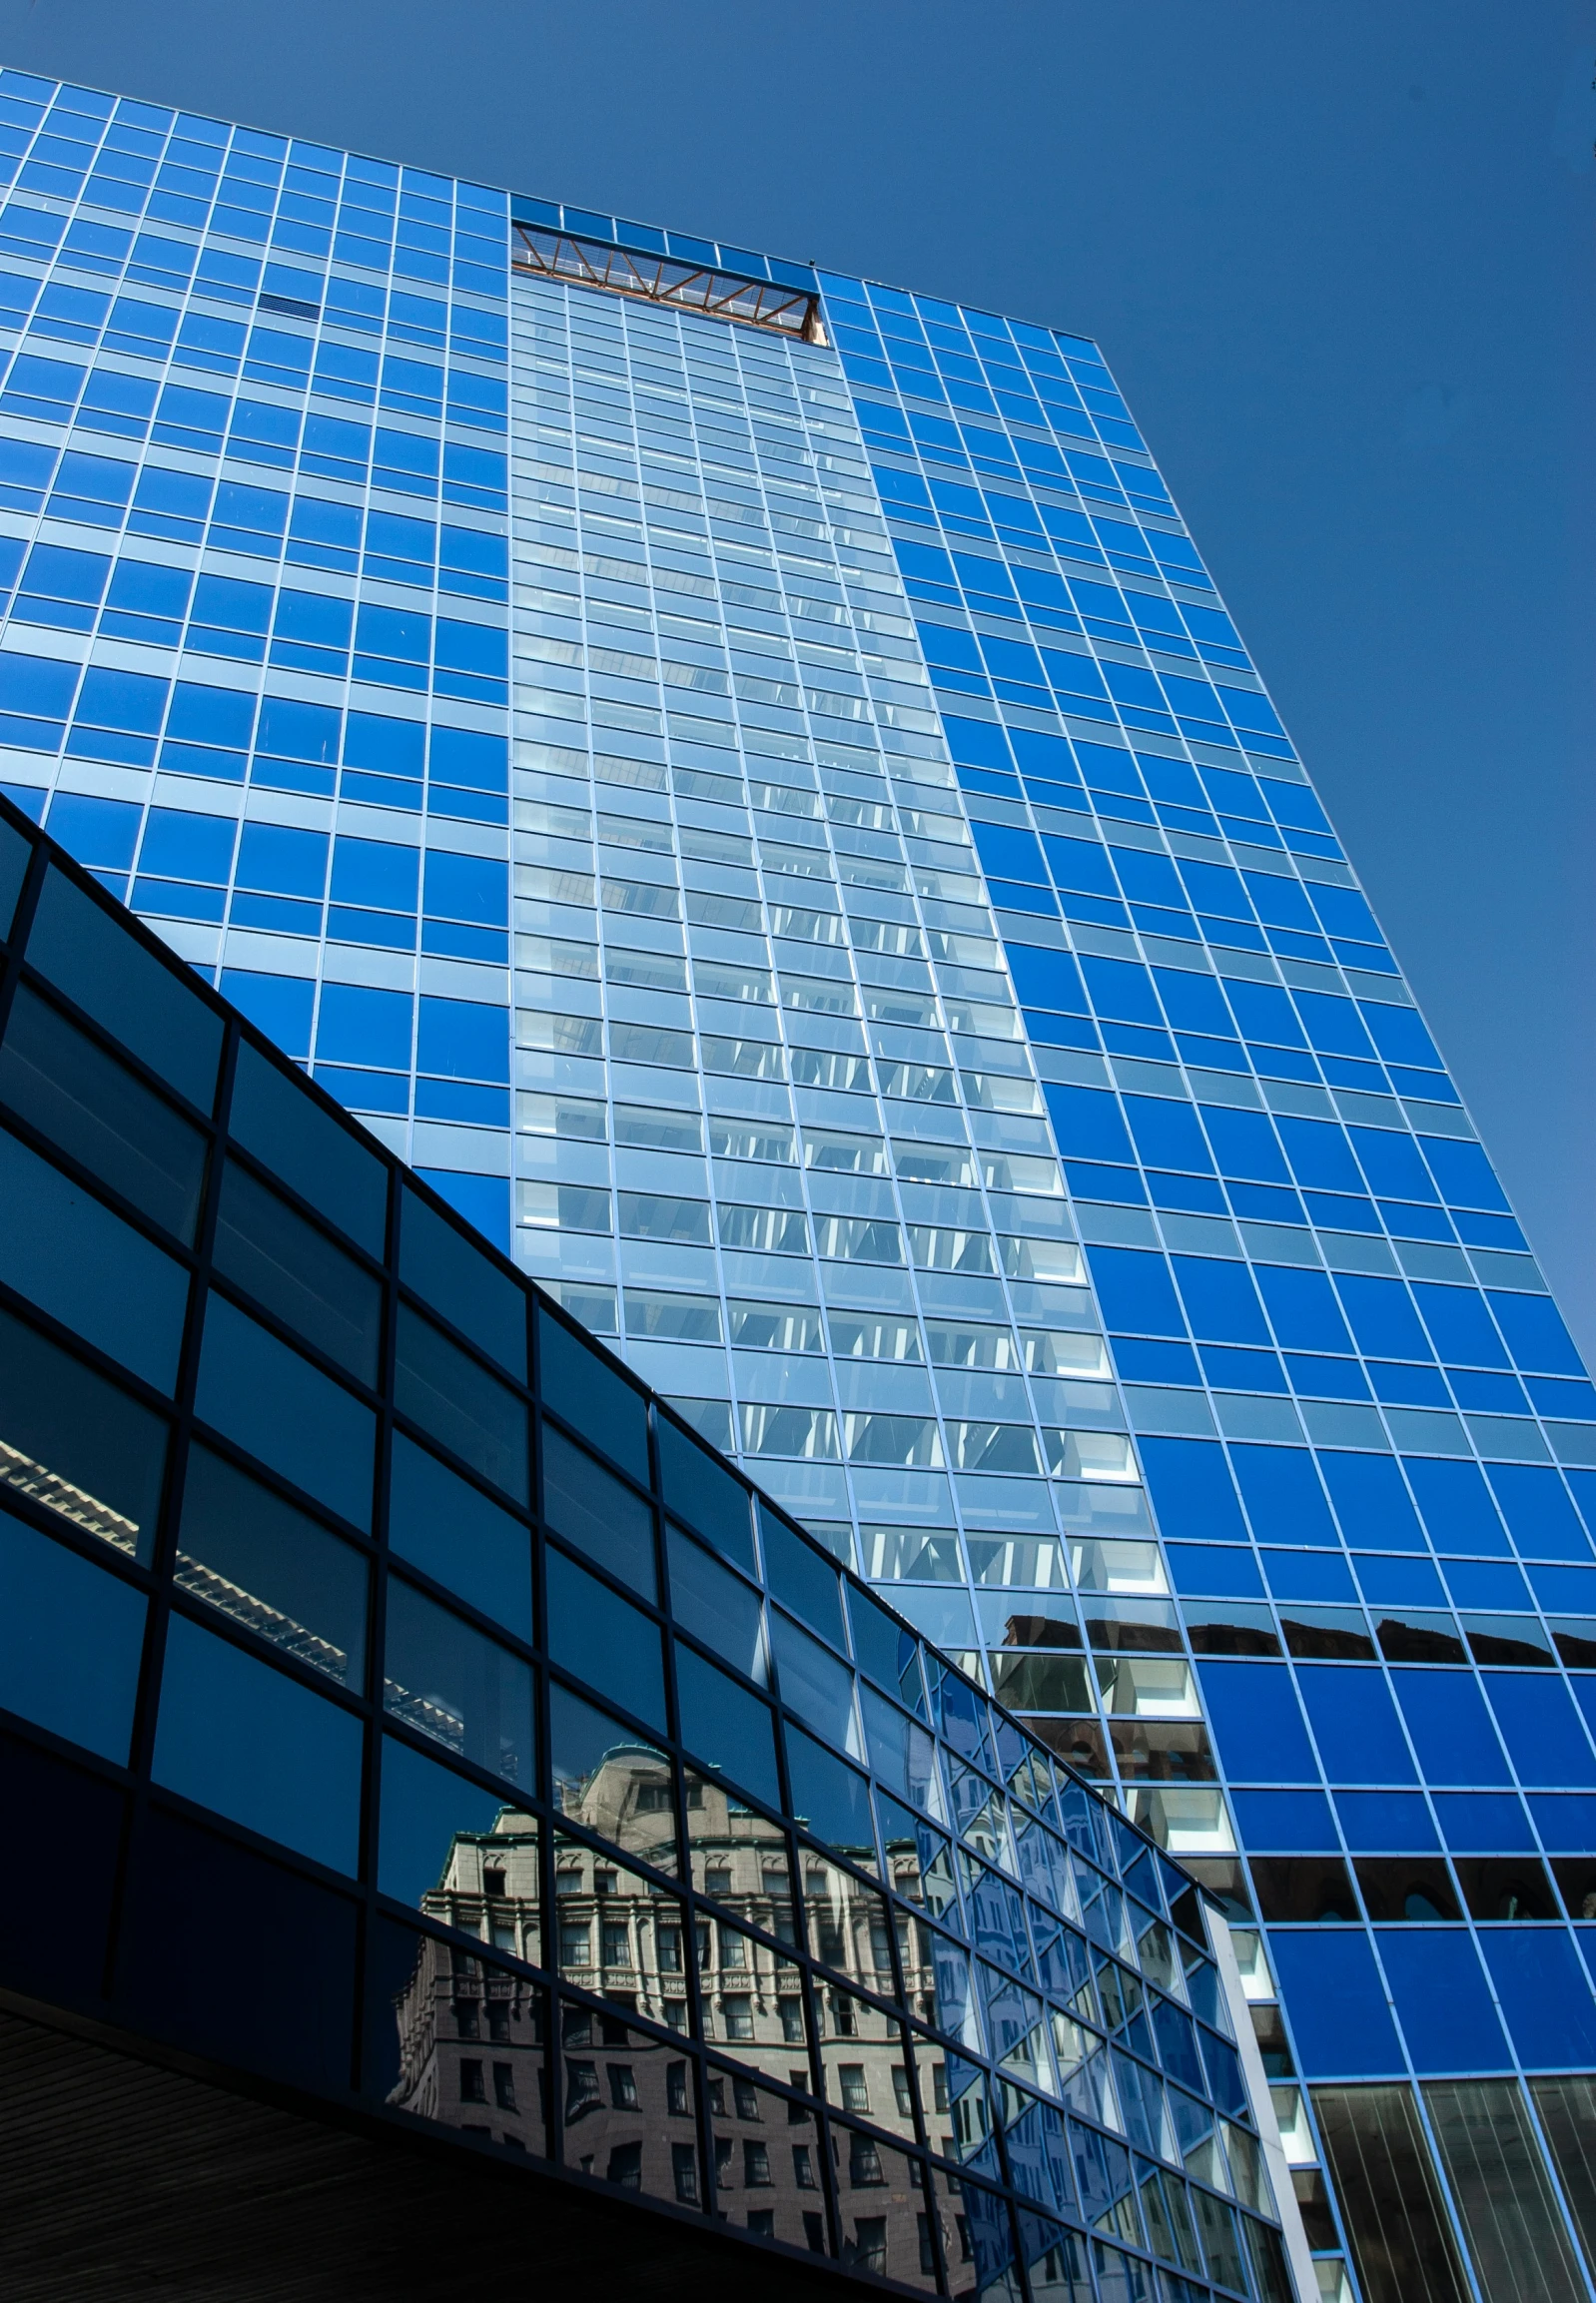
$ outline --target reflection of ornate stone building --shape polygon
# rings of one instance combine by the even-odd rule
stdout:
[[[546,2156],[546,1993],[504,1966],[429,1936],[419,1936],[414,1972],[395,2003],[401,2075],[389,2100],[398,2109]],[[538,1826],[534,1818],[505,1809],[488,1835],[455,1835],[437,1888],[421,1899],[427,1915],[516,1956],[539,1959]]]
[[[567,2002],[560,2013],[559,2060],[565,2162],[582,2174],[686,2205],[705,2204],[699,2128],[686,2056],[672,2055],[666,2034],[691,2032],[694,1985],[704,2037],[731,2067],[708,2081],[715,2212],[755,2233],[821,2253],[828,2247],[819,2122],[797,2095],[813,2098],[812,2022],[825,2097],[832,2108],[879,2131],[836,2125],[831,2144],[845,2261],[914,2284],[930,2283],[932,2258],[926,2198],[888,2136],[916,2139],[911,2073],[901,2020],[874,2001],[898,1997],[884,1901],[850,1874],[807,1851],[803,1884],[810,1951],[827,1969],[807,1992],[803,1968],[777,1946],[797,1946],[797,1915],[786,1837],[710,1779],[689,1779],[687,1864],[679,1862],[668,1766],[646,1746],[608,1749],[587,1773],[561,1786],[565,1816],[713,1899],[713,1914],[684,1900],[573,1833],[556,1833],[550,1965],[604,2007]],[[544,1992],[488,1956],[422,1937],[412,1977],[395,2002],[401,2068],[393,2106],[529,2152],[547,2152]],[[506,1808],[488,1833],[456,1833],[423,1913],[518,1959],[543,1964],[539,1833],[536,1819]],[[911,2006],[929,2009],[933,1982],[905,1927],[899,1936]],[[944,2246],[955,2269],[963,2253],[959,2200],[950,2194],[941,2211]],[[897,1888],[918,1898],[918,1856],[909,1844],[892,1850]],[[933,2066],[937,2106],[946,2100],[939,2059]]]

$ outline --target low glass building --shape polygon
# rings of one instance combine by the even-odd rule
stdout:
[[[608,2246],[674,2264],[697,2292],[742,2293],[752,2265],[704,2246],[694,2223],[927,2294],[1125,2298],[1219,2291],[1290,2303],[1276,2189],[1307,2260],[1227,1930],[1181,1870],[681,1423],[11,809],[0,819],[0,1146],[7,1219],[0,1233],[0,1699],[7,1713],[0,1795],[12,1855],[62,1883],[48,1898],[13,1876],[5,1935],[7,2121],[30,2131],[41,2187],[10,2241],[31,2256],[62,2207],[36,2111],[70,2037],[122,2062],[172,2051],[190,2088],[263,2078],[303,2126],[325,2105],[377,2136],[405,2124],[543,2176],[509,2211],[568,2236],[566,2185],[664,2205],[676,2223]],[[118,2088],[80,2087],[77,2119],[117,2167]],[[241,2208],[229,2252],[251,2251]]]
[[[1596,1393],[1331,826],[1097,347],[1080,338],[701,239],[9,72],[0,75],[0,788],[521,1271],[795,1523],[1200,1884],[1226,1915],[1323,2298],[1590,2301],[1596,2206],[1585,2135],[1596,2063]],[[651,1785],[604,1745],[571,1774],[568,1814]],[[571,1938],[601,1949],[600,1888],[573,1860]],[[487,1870],[476,1818],[424,1892]],[[421,2102],[440,2081],[417,2029],[398,2085]],[[679,2001],[649,1936],[648,2004]],[[722,1865],[747,1897],[763,1863],[747,1848]],[[776,2001],[748,2016],[775,2046]]]

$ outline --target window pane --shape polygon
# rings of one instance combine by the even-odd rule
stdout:
[[[399,1306],[395,1399],[397,1406],[493,1483],[524,1505],[529,1499],[526,1408],[518,1398],[408,1305]]]
[[[364,1693],[369,1584],[369,1563],[357,1549],[203,1446],[194,1444],[187,1461],[176,1573],[182,1587],[354,1692]]]
[[[403,1283],[423,1296],[455,1327],[475,1341],[519,1381],[526,1381],[526,1296],[518,1285],[413,1192],[403,1192],[399,1270]]]
[[[382,1308],[381,1283],[286,1202],[234,1160],[225,1167],[214,1254],[217,1267],[257,1297],[261,1303],[364,1382],[375,1383]]]
[[[384,1705],[398,1719],[475,1765],[532,1791],[535,1782],[533,1676],[528,1664],[395,1576],[389,1582]]]
[[[188,1272],[140,1233],[8,1132],[0,1128],[0,1198],[8,1217],[0,1233],[0,1276],[20,1293],[160,1390],[170,1390],[175,1380],[188,1287]]]
[[[536,1872],[536,1819],[505,1806],[502,1790],[487,1790],[391,1736],[383,1737],[379,1886],[384,1894],[453,1922],[457,1917],[450,1898],[458,1889],[458,1851],[461,1840],[486,1841],[506,1833],[520,1852],[514,1861],[518,1896],[526,1887],[528,1871]]]
[[[1521,2091],[1515,2081],[1431,2082],[1423,2091],[1481,2289],[1504,2303],[1582,2303],[1583,2282]]]
[[[363,1529],[370,1529],[376,1421],[372,1411],[223,1297],[213,1294],[207,1306],[196,1402],[196,1413],[272,1468]]]
[[[362,1732],[360,1721],[269,1666],[175,1613],[169,1623],[153,1775],[159,1783],[331,1868],[353,1875],[358,1868]]]
[[[1596,2264],[1596,2079],[1586,2077],[1554,2078],[1532,2079],[1531,2089],[1570,2212],[1588,2259]]]
[[[0,1705],[123,1766],[127,1763],[142,1651],[146,1604],[143,1594],[5,1511],[0,1511]]]
[[[6,1312],[0,1311],[0,1479],[60,1513],[82,1528],[147,1563],[152,1551],[166,1455],[166,1422],[52,1342]]]
[[[1468,2292],[1443,2204],[1439,2183],[1411,2093],[1404,2085],[1313,2089],[1313,2099],[1365,2303],[1467,2303]]]
[[[213,1101],[223,1035],[222,1022],[176,970],[149,953],[107,913],[53,867],[47,873],[29,939],[26,959],[35,968],[193,1103],[208,1111]]]
[[[658,1600],[652,1507],[548,1423],[542,1429],[543,1508],[548,1524],[631,1588],[651,1600]]]
[[[646,1407],[643,1397],[572,1332],[539,1310],[537,1322],[540,1382],[543,1402],[641,1483],[649,1484]]]
[[[663,1732],[665,1721],[664,1690],[660,1635],[657,1625],[552,1547],[546,1557],[549,1652],[561,1666],[599,1693]]]
[[[239,1049],[229,1121],[231,1135],[315,1206],[322,1208],[342,1229],[375,1256],[383,1254],[386,1234],[387,1172],[380,1158],[249,1043]]]
[[[0,1096],[27,1121],[183,1241],[191,1243],[205,1167],[206,1141],[200,1132],[25,985],[18,988],[0,1057]]]
[[[528,1642],[532,1636],[531,1539],[529,1531],[404,1434],[394,1433],[389,1528],[391,1549]]]

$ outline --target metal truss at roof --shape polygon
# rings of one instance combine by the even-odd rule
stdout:
[[[816,294],[767,282],[758,282],[669,259],[635,253],[517,222],[513,226],[512,269],[582,284],[776,332],[822,346],[827,343]]]

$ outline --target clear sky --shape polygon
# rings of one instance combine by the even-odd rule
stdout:
[[[0,58],[10,63],[802,258],[1096,336],[1118,377],[1353,856],[1588,1356],[1596,1357],[1596,1033],[1595,486],[1592,390],[1596,0],[1144,0],[1137,6],[1058,0],[0,0]]]

